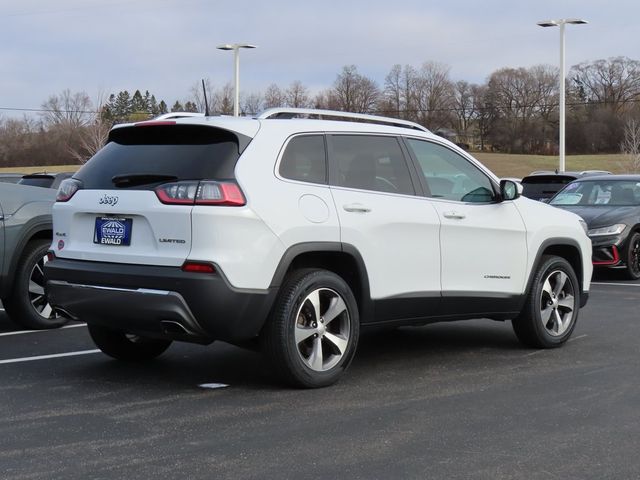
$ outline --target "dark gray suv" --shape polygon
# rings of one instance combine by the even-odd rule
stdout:
[[[45,297],[44,287],[43,268],[47,260],[47,252],[51,245],[52,231],[51,209],[56,195],[56,190],[8,183],[0,183],[0,297],[4,308],[11,319],[22,327],[35,329],[52,328],[63,325],[67,320],[53,312]]]

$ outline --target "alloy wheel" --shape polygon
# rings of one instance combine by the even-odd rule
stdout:
[[[337,364],[345,354],[349,343],[350,329],[350,317],[345,301],[336,291],[328,288],[319,288],[309,293],[301,303],[296,315],[295,332],[296,351],[306,366],[317,372],[321,372],[329,370]]]
[[[60,317],[53,309],[46,299],[45,290],[44,267],[48,260],[46,255],[35,263],[30,273],[28,290],[29,300],[33,308],[38,315],[45,319],[52,319]]]
[[[555,270],[548,275],[543,284],[540,300],[540,313],[543,326],[549,335],[556,337],[563,335],[571,325],[574,314],[575,302],[575,295],[574,286],[566,273],[560,270]]]

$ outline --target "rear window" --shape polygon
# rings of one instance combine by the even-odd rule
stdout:
[[[82,181],[84,189],[103,189],[124,188],[149,189],[167,180],[215,179],[220,180],[234,179],[234,169],[240,154],[239,144],[247,145],[249,139],[229,131],[213,127],[188,125],[158,125],[154,126],[135,126],[116,129],[110,133],[109,142],[80,169],[74,177]],[[128,175],[150,178],[150,183],[119,184],[115,185],[112,178]]]
[[[522,181],[523,189],[523,195],[526,197],[535,199],[550,198],[567,184],[574,180],[574,177],[564,176],[550,176],[542,175],[540,176],[525,177]]]
[[[55,177],[48,175],[40,175],[36,176],[24,176],[16,183],[23,185],[42,187],[47,188],[51,187],[55,179]]]

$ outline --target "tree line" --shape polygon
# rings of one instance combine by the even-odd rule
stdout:
[[[448,65],[427,61],[421,65],[394,65],[381,83],[360,73],[355,65],[344,66],[330,87],[315,93],[298,80],[285,87],[271,83],[265,91],[241,94],[240,107],[241,115],[253,115],[269,107],[317,108],[383,115],[416,122],[468,149],[515,153],[556,154],[558,146],[558,98],[559,73],[557,67],[545,65],[495,70],[482,85],[452,79]],[[229,84],[216,87],[206,80],[207,105],[200,82],[195,83],[185,99],[168,104],[146,90],[121,91],[94,101],[84,92],[65,91],[52,95],[43,103],[39,118],[0,119],[0,166],[65,164],[86,161],[106,140],[109,129],[116,123],[146,120],[163,113],[179,111],[203,112],[208,105],[209,112],[230,115],[233,111],[233,87]],[[568,153],[618,153],[632,129],[640,126],[640,62],[625,56],[574,64],[569,71],[566,82],[566,144]]]

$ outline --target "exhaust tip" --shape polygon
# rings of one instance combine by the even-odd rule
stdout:
[[[192,335],[194,334],[183,325],[179,322],[171,320],[162,320],[160,323],[165,334],[182,335]]]

